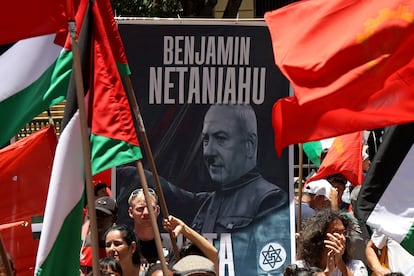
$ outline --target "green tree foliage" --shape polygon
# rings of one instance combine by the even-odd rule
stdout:
[[[138,17],[178,17],[182,15],[183,11],[181,3],[179,0],[110,0],[116,16],[131,17],[131,16]]]

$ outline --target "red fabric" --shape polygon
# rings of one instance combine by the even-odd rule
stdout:
[[[89,101],[94,105],[89,110],[91,111],[89,115],[91,122],[92,133],[98,135],[117,140],[124,141],[132,145],[139,146],[132,117],[131,110],[116,63],[121,56],[120,51],[123,51],[123,47],[115,50],[111,47],[118,47],[123,46],[119,34],[116,27],[112,12],[109,5],[109,1],[96,1],[93,6],[94,22],[94,68],[93,93],[93,101]],[[104,29],[108,25],[112,26],[112,29]]]
[[[0,11],[0,23],[1,29],[0,44],[5,44],[15,42],[22,39],[42,35],[54,33],[67,28],[67,21],[65,13],[65,1],[59,0],[44,0],[40,1],[32,0],[27,0],[23,1],[2,1],[2,5]]]
[[[334,141],[316,174],[308,179],[307,182],[308,182],[324,178],[329,175],[340,173],[353,185],[361,185],[363,180],[362,165],[362,138],[363,140],[362,131],[337,137],[336,137]]]
[[[276,64],[291,83],[295,93],[294,97],[281,99],[274,106],[273,115],[276,149],[278,153],[287,145],[322,139],[356,131],[381,127],[389,125],[414,121],[414,54],[412,50],[414,43],[414,2],[407,0],[384,0],[370,1],[348,0],[331,1],[314,0],[299,2],[265,14],[265,19],[270,31]]]
[[[81,248],[80,261],[80,265],[83,266],[87,266],[92,267],[93,260],[92,259],[92,247],[90,246],[86,246]],[[99,256],[99,258],[103,258],[106,257],[106,252],[105,248],[99,248],[98,252]]]
[[[6,194],[0,202],[0,224],[10,223],[20,221],[28,222],[28,226],[21,225],[2,230],[0,231],[3,238],[6,249],[14,259],[16,269],[19,275],[33,275],[34,271],[34,267],[38,244],[38,240],[33,240],[31,228],[31,216],[43,216],[46,201],[53,159],[57,143],[57,139],[54,128],[50,126],[40,130],[21,140],[11,145],[0,150],[0,189]]]
[[[114,18],[112,7],[109,1],[101,1],[95,8],[94,12],[98,12],[99,9],[100,17],[101,21],[99,22],[101,30],[105,30],[112,53],[114,56],[115,61],[124,64],[128,64],[125,51],[121,37],[118,31],[118,27],[116,22]]]

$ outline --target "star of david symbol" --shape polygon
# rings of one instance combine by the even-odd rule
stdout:
[[[264,258],[263,261],[263,265],[269,265],[273,268],[275,267],[278,262],[282,262],[283,261],[281,257],[280,256],[281,250],[280,248],[276,248],[276,249],[271,245],[269,245],[268,249],[261,252]]]

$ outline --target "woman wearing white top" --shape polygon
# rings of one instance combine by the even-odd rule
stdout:
[[[328,208],[315,212],[314,215],[303,221],[302,230],[298,238],[297,262],[298,266],[307,267],[318,267],[322,269],[327,276],[361,276],[367,276],[368,273],[364,264],[359,260],[350,260],[347,250],[349,246],[349,235],[352,229],[352,223],[349,218],[334,211]]]

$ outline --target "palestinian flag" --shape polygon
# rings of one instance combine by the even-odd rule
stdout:
[[[327,138],[329,139],[324,139],[319,141],[315,141],[309,142],[303,144],[303,149],[308,158],[312,161],[312,163],[319,167],[321,162],[320,158],[321,154],[324,149],[329,149],[331,146],[333,142],[334,138]]]
[[[398,242],[409,252],[414,256],[414,202],[413,198],[414,190],[413,182],[414,174],[413,168],[414,160],[414,123],[391,127],[386,133],[384,140],[374,158],[361,189],[354,212],[357,217],[365,222],[370,226],[374,228]]]
[[[87,10],[84,25],[79,40],[79,46],[85,50],[82,55],[84,83],[87,93],[88,111],[88,122],[90,129],[92,173],[96,174],[110,167],[130,162],[142,158],[138,142],[130,108],[116,63],[122,61],[119,54],[123,52],[123,48],[111,48],[115,45],[122,46],[122,41],[113,42],[119,38],[109,0],[94,2]],[[65,111],[64,126],[56,151],[46,207],[36,266],[36,275],[79,275],[79,261],[82,215],[82,209],[84,205],[84,172],[79,114],[70,95],[74,95],[73,85],[70,85],[67,104]],[[87,24],[93,25],[92,34],[88,34]],[[105,27],[104,23],[111,23],[112,28]],[[89,23],[91,11],[93,15],[93,21]],[[92,52],[92,59],[87,61],[86,57],[90,57]]]
[[[0,58],[0,119],[0,146],[5,145],[9,139],[16,135],[21,128],[34,117],[38,115],[50,107],[64,100],[66,93],[72,66],[72,56],[71,51],[64,47],[66,33],[59,33],[58,35],[54,34],[45,35],[22,40],[12,45],[6,45],[0,46],[2,51]]]
[[[33,239],[38,240],[40,239],[41,231],[43,224],[43,216],[35,216],[31,218],[31,228],[33,235]]]

